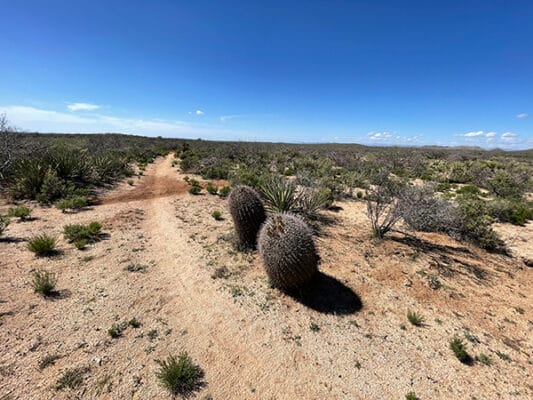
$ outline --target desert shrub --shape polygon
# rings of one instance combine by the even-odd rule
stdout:
[[[405,395],[405,399],[408,400],[419,400],[419,399],[416,394],[416,393],[412,391],[410,392]]]
[[[92,222],[87,225],[75,224],[65,225],[63,231],[65,239],[70,243],[74,243],[77,248],[81,248],[85,247],[88,243],[92,243],[100,240],[101,232],[101,224],[97,222]]]
[[[253,188],[246,186],[237,186],[232,190],[228,199],[228,204],[234,225],[240,247],[244,249],[253,249],[256,245],[257,234],[266,217],[263,204],[259,195]]]
[[[327,188],[317,189],[309,188],[305,187],[300,191],[296,197],[296,211],[309,220],[317,217],[319,210],[330,206],[333,202],[333,196],[331,190]]]
[[[56,242],[56,238],[46,234],[41,234],[30,239],[27,245],[27,248],[38,256],[45,256],[53,254],[55,251]]]
[[[221,219],[222,213],[220,211],[216,210],[214,212],[213,210],[212,216],[214,219],[218,221],[222,219],[222,217]]]
[[[71,389],[75,389],[82,385],[84,378],[85,373],[86,375],[87,369],[85,368],[72,368],[74,369],[69,369],[65,371],[56,383],[55,389],[58,391],[68,388]]]
[[[449,346],[452,351],[455,355],[459,361],[465,364],[469,364],[473,361],[471,356],[468,354],[466,346],[462,339],[458,338],[459,337],[454,337],[450,342]]]
[[[211,182],[209,182],[206,187],[206,191],[210,194],[212,195],[216,195],[218,191],[218,187],[213,185]]]
[[[228,186],[225,186],[220,189],[219,194],[222,197],[226,197],[230,194],[231,190],[232,189]]]
[[[272,212],[285,212],[292,211],[296,206],[296,201],[295,197],[296,189],[296,185],[284,178],[278,177],[272,177],[265,182],[260,188],[266,208]]]
[[[76,211],[82,209],[88,205],[88,199],[83,196],[75,196],[69,198],[60,200],[55,203],[54,202],[54,206],[59,209],[63,212],[70,210]]]
[[[498,197],[503,198],[520,199],[526,191],[531,189],[530,185],[531,183],[531,171],[511,166],[505,169],[498,169],[493,172],[489,178],[485,180],[485,184],[490,191]]]
[[[229,174],[229,179],[233,187],[234,186],[239,185],[243,185],[251,187],[260,190],[261,188],[266,182],[270,178],[270,174],[263,169],[256,167],[252,167],[238,166],[240,167],[235,169]]]
[[[410,186],[405,189],[401,196],[401,213],[405,223],[410,228],[417,231],[428,232],[446,232],[453,226],[457,225],[458,213],[451,203],[435,196],[432,187],[428,185],[423,187]]]
[[[364,195],[365,194],[361,191],[357,191],[356,195],[357,199],[362,199]]]
[[[121,337],[123,333],[123,331],[127,328],[128,324],[127,322],[122,322],[120,323],[113,323],[111,327],[108,330],[108,334],[111,338],[115,339]]]
[[[398,199],[402,194],[404,187],[401,182],[391,179],[387,170],[382,170],[374,178],[375,186],[371,187],[367,192],[366,200],[367,204],[367,214],[370,220],[373,235],[382,239],[385,234],[389,232],[402,217],[402,210]]]
[[[32,211],[29,207],[23,206],[17,206],[15,207],[10,207],[8,210],[8,216],[11,217],[16,217],[23,221],[29,217]]]
[[[1,215],[0,216],[0,236],[1,236],[7,227],[9,225],[10,221],[9,217]]]
[[[161,385],[174,395],[187,396],[202,386],[203,371],[199,366],[195,364],[187,353],[183,352],[177,357],[171,355],[165,360],[156,360],[160,367],[156,374],[156,376],[160,382]]]
[[[475,360],[487,366],[491,366],[493,363],[493,361],[491,357],[483,353],[478,354],[480,355],[476,355]]]
[[[473,185],[466,185],[456,190],[457,195],[458,194],[473,195],[480,195],[481,193],[480,189],[477,186]]]
[[[196,195],[200,194],[202,189],[201,186],[197,185],[192,185],[188,190],[190,194]]]
[[[452,236],[456,236],[461,239],[466,240],[480,247],[489,251],[501,252],[505,252],[505,244],[498,236],[491,226],[493,219],[489,214],[486,203],[475,196],[463,196],[457,198],[459,206],[460,216],[455,225],[450,227],[448,231]]]
[[[487,203],[488,211],[491,216],[501,222],[507,222],[516,225],[524,225],[527,220],[533,219],[533,204],[522,200],[508,199],[498,198]]]
[[[413,325],[419,327],[423,325],[424,323],[424,318],[422,315],[412,311],[408,311],[407,316],[409,322]]]
[[[310,282],[318,270],[319,257],[313,240],[312,231],[306,223],[298,217],[287,213],[277,213],[267,220],[260,230],[258,237],[258,246],[263,265],[271,283],[275,286],[282,289],[291,289],[302,288]]]
[[[57,280],[55,274],[49,272],[44,270],[37,270],[33,272],[32,284],[34,291],[44,296],[50,296],[54,291],[56,284]]]

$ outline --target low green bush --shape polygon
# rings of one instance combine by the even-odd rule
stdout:
[[[10,223],[10,220],[8,216],[6,216],[0,215],[0,237]]]
[[[156,360],[160,367],[156,374],[162,386],[174,395],[180,395],[185,397],[201,387],[202,384],[203,372],[199,366],[195,365],[187,353],[182,353],[177,357],[171,355],[165,360]]]
[[[216,195],[218,191],[218,187],[213,185],[211,182],[209,182],[206,187],[206,190],[209,194]]]
[[[226,197],[230,194],[231,190],[232,189],[228,186],[225,186],[220,189],[219,194],[222,197]]]
[[[202,189],[201,186],[195,185],[191,186],[188,190],[190,194],[196,195],[200,194]]]
[[[92,222],[87,225],[75,224],[65,225],[63,231],[65,239],[70,243],[74,243],[74,244],[78,249],[82,249],[89,243],[93,243],[100,240],[101,234],[101,224],[97,222]]]
[[[473,360],[471,356],[468,354],[465,343],[464,344],[463,340],[457,337],[454,337],[450,342],[450,348],[453,352],[459,361],[465,364],[471,364]]]
[[[88,201],[86,197],[82,196],[77,196],[66,199],[63,199],[58,201],[54,204],[56,208],[60,209],[62,212],[66,212],[67,210],[71,210],[76,211],[82,209],[88,205]]]
[[[223,219],[221,218],[222,214],[220,211],[216,210],[217,211],[213,211],[212,216],[215,220],[218,220],[216,221]]]
[[[30,215],[32,211],[29,207],[23,206],[18,206],[14,207],[10,207],[8,210],[8,216],[11,217],[16,217],[23,221],[27,219]]]
[[[529,220],[533,219],[533,204],[522,200],[510,199],[502,199],[498,198],[487,203],[488,211],[491,216],[500,221],[522,226]]]
[[[27,248],[38,256],[45,256],[53,254],[55,251],[56,243],[56,239],[52,236],[45,234],[41,234],[30,239],[27,245]]]
[[[50,296],[54,291],[57,282],[55,274],[49,272],[44,270],[37,270],[33,272],[33,276],[32,283],[35,293],[38,293],[44,296]]]

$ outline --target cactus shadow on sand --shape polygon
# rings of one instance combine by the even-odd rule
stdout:
[[[322,313],[329,314],[347,315],[356,313],[362,309],[363,305],[361,300],[357,294],[351,289],[333,277],[319,271],[306,289],[294,290],[283,290],[283,292],[305,306]]]

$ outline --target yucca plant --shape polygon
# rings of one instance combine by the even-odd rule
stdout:
[[[292,182],[280,177],[268,179],[265,184],[261,185],[260,190],[262,194],[266,208],[271,212],[288,212],[293,210],[296,206],[295,194],[296,190],[296,185]]]
[[[55,250],[56,243],[56,239],[52,236],[46,234],[42,234],[31,238],[27,245],[28,249],[34,253],[38,256],[47,256],[53,254]]]

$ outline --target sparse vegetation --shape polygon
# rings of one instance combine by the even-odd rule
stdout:
[[[453,352],[459,361],[465,364],[471,364],[472,362],[472,357],[468,354],[466,346],[464,342],[459,338],[458,337],[454,337],[450,342],[450,348]]]
[[[66,212],[67,210],[76,211],[80,210],[88,206],[88,201],[86,197],[82,196],[75,196],[60,200],[54,203],[55,207],[62,211],[62,212]]]
[[[121,337],[128,324],[127,322],[122,322],[118,323],[113,323],[111,327],[108,329],[108,333],[111,338],[115,339]]]
[[[10,221],[9,217],[1,215],[0,216],[0,236],[2,235],[7,227],[10,223]]]
[[[55,274],[45,270],[37,270],[33,272],[32,286],[35,292],[40,294],[44,296],[49,296],[53,294],[57,281]]]
[[[218,187],[214,186],[211,182],[209,182],[206,187],[206,191],[210,194],[212,195],[216,195],[218,192]]]
[[[222,213],[220,211],[216,210],[211,214],[214,219],[218,221],[222,219]]]
[[[168,356],[166,360],[156,360],[160,367],[156,374],[156,375],[159,380],[161,385],[174,395],[180,395],[185,396],[190,394],[198,389],[202,386],[203,372],[200,367],[194,364],[192,360],[187,353],[183,352],[177,357],[172,355]]]
[[[18,218],[22,221],[24,221],[28,218],[30,217],[32,211],[29,207],[25,206],[17,206],[15,207],[10,207],[8,210],[8,217],[13,217]]]
[[[96,242],[100,240],[102,234],[101,229],[101,224],[97,222],[92,222],[87,225],[75,224],[69,225],[65,225],[63,231],[65,239],[70,243],[74,243],[77,249],[81,249],[85,247],[88,243],[92,243]]]
[[[408,400],[419,400],[419,399],[416,394],[416,393],[412,391],[410,392],[405,395],[405,399]]]
[[[57,360],[62,357],[58,354],[49,354],[45,356],[39,361],[39,369],[43,370],[49,366],[54,365],[56,360]]]
[[[230,194],[231,190],[232,189],[228,186],[225,186],[220,189],[219,194],[222,197],[226,197]]]
[[[490,366],[493,364],[493,361],[491,357],[483,353],[481,353],[475,357],[475,360],[485,365]]]
[[[41,234],[30,239],[27,245],[27,248],[38,256],[48,256],[54,254],[56,245],[56,238],[47,234]]]
[[[407,316],[409,322],[413,325],[419,327],[423,326],[424,322],[424,317],[416,312],[412,311],[408,311]]]
[[[84,376],[87,372],[87,368],[73,368],[65,371],[59,379],[57,380],[55,388],[58,391],[63,390],[68,388],[71,389],[75,389],[82,385],[84,380]]]

